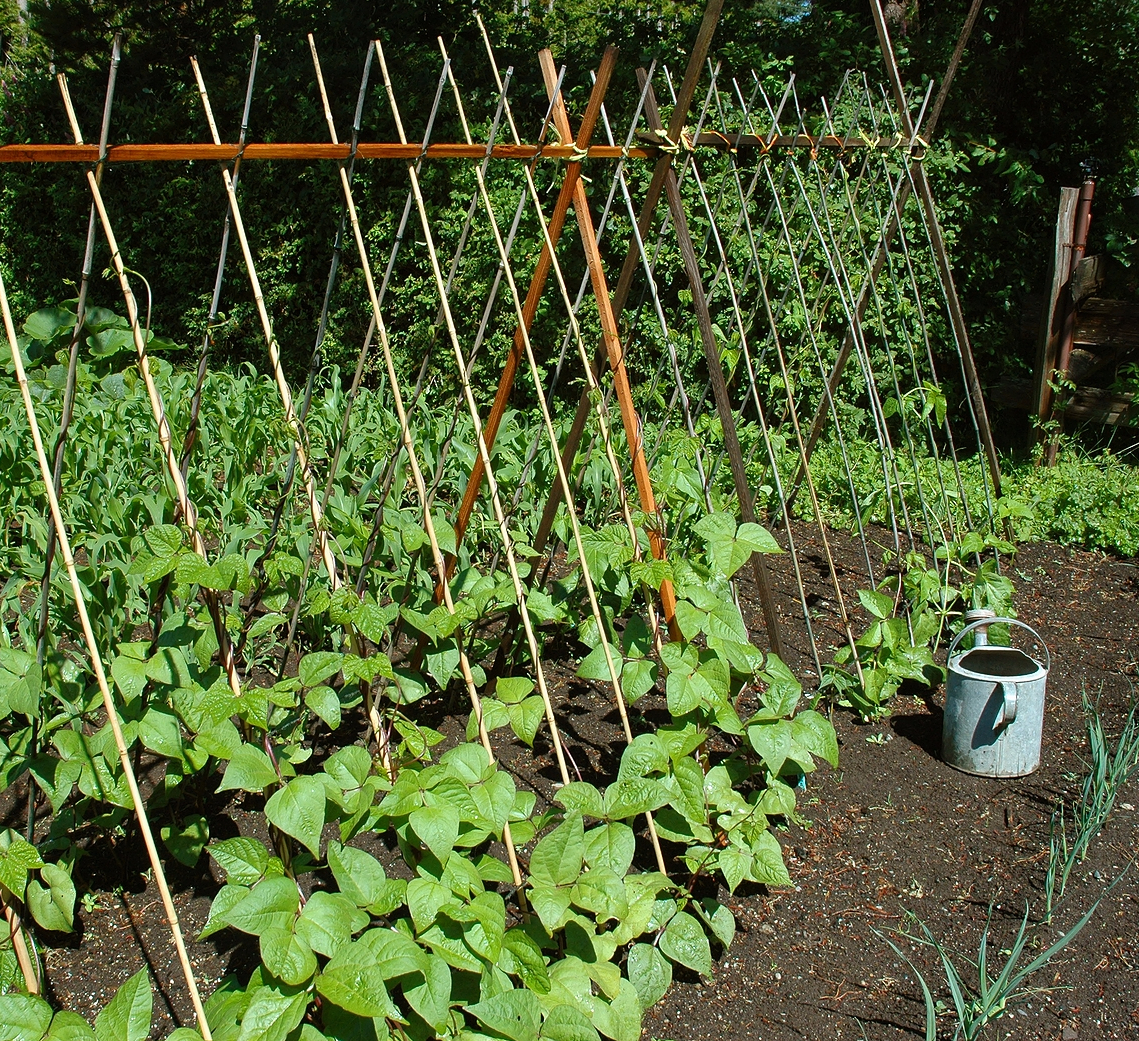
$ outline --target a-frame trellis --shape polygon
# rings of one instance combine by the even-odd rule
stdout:
[[[876,510],[885,519],[895,552],[947,544],[964,529],[991,529],[1000,476],[923,159],[928,93],[915,118],[902,88],[879,7],[872,3],[890,73],[892,98],[852,73],[815,118],[800,105],[793,78],[777,93],[758,77],[740,84],[707,60],[722,1],[711,0],[679,86],[665,69],[643,71],[622,143],[604,105],[617,53],[604,54],[576,134],[562,96],[562,76],[547,51],[540,58],[550,105],[533,144],[523,143],[509,103],[512,70],[502,71],[482,30],[499,97],[486,141],[474,141],[456,71],[444,50],[435,98],[420,141],[410,141],[380,42],[368,49],[350,141],[343,143],[331,113],[314,40],[308,39],[330,143],[262,144],[245,141],[257,59],[255,47],[239,141],[226,145],[214,120],[203,70],[193,67],[212,144],[110,146],[110,118],[119,50],[115,44],[99,146],[85,145],[61,76],[74,145],[2,145],[0,162],[83,162],[92,203],[63,416],[53,461],[47,457],[3,285],[0,301],[61,554],[71,582],[89,652],[204,1038],[211,1036],[138,789],[63,522],[62,469],[96,238],[100,229],[109,248],[179,514],[203,563],[209,555],[187,485],[230,239],[238,240],[291,442],[282,495],[260,554],[268,557],[298,480],[313,537],[281,660],[283,671],[294,640],[309,568],[324,569],[330,589],[367,589],[369,564],[401,459],[405,461],[434,566],[438,600],[452,616],[458,611],[451,580],[461,544],[480,502],[490,501],[487,521],[508,571],[518,618],[562,783],[571,779],[531,606],[537,576],[549,574],[558,506],[567,505],[562,533],[577,557],[626,740],[633,740],[622,688],[622,662],[594,588],[581,528],[576,472],[586,434],[600,447],[614,511],[640,554],[636,513],[658,520],[646,526],[649,553],[663,563],[675,519],[654,492],[654,474],[675,435],[688,440],[707,507],[729,488],[742,521],[764,520],[785,532],[793,598],[781,604],[762,555],[750,560],[768,646],[782,656],[797,601],[808,657],[823,670],[795,541],[797,497],[819,538],[845,641],[854,643],[849,598],[829,549],[826,503],[808,465],[826,428],[844,465],[870,586],[880,577],[862,519]],[[149,365],[145,324],[100,186],[108,163],[218,159],[228,208],[187,433],[178,449]],[[344,204],[306,386],[298,401],[283,366],[237,192],[241,164],[266,158],[334,161]],[[387,459],[368,546],[354,576],[339,552],[327,513],[353,407],[376,342],[400,436]],[[425,407],[427,355],[413,384],[400,368],[385,319],[385,299],[409,259],[404,236],[416,222],[438,308],[436,345],[458,390],[451,430],[432,473],[417,444],[417,411]],[[354,247],[372,315],[322,485],[306,428],[338,271]],[[405,162],[410,189],[379,280],[352,181],[357,163],[380,159]],[[477,185],[448,263],[419,177],[424,162],[469,162]],[[511,491],[496,472],[494,447],[516,380],[529,378],[538,415],[532,450]],[[479,315],[458,315],[452,301],[464,251],[475,233],[492,243],[498,271]],[[462,415],[475,444],[452,522],[455,546],[440,537],[436,498]],[[546,504],[526,545],[512,528],[521,492],[542,452],[554,463]],[[657,649],[682,631],[669,578],[641,589]],[[509,335],[508,355],[481,363],[502,367],[495,400],[485,416],[474,395],[472,371],[494,328]],[[377,64],[397,143],[361,142],[362,113]],[[203,588],[228,686],[240,698],[247,681],[215,593]],[[877,445],[882,478],[873,505],[856,485],[847,447],[855,441]],[[488,184],[497,161],[519,162],[524,174],[512,222],[497,207]],[[558,357],[530,337],[551,276],[564,333]],[[948,358],[960,365],[967,424],[954,424],[943,410],[938,368]],[[961,475],[955,429],[971,430],[986,479],[979,502]],[[459,667],[483,748],[496,755],[482,717],[477,671],[459,640]],[[512,250],[522,218],[537,223],[542,244],[526,284]],[[566,436],[554,421],[576,353],[584,387]],[[628,246],[615,283],[607,275],[605,236],[615,225],[628,227]],[[549,160],[562,160],[559,192],[548,214],[533,173]],[[461,143],[433,142],[432,129],[442,105],[452,105],[465,134]],[[359,681],[381,757],[387,748],[375,681]],[[611,175],[599,219],[600,184],[589,193],[582,172],[595,166]],[[581,244],[580,262],[559,246],[572,210]],[[40,654],[47,636],[51,541],[40,608]],[[653,162],[638,208],[631,164]],[[520,895],[522,872],[507,825],[503,838]],[[645,814],[659,869],[668,870],[649,814]],[[347,622],[347,640],[361,654],[368,638]],[[165,587],[151,618],[157,633]],[[666,126],[657,95],[672,103]],[[717,439],[702,440],[714,415]],[[677,329],[693,330],[693,351]]]

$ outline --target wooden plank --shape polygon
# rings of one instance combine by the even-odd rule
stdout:
[[[1074,344],[1088,348],[1119,349],[1124,350],[1139,349],[1139,302],[1115,300],[1093,297],[1084,301],[1077,312],[1074,333]],[[1023,299],[1019,330],[1022,340],[1034,341],[1039,331],[1040,317],[1045,298],[1042,294],[1030,294]]]
[[[1135,406],[1134,394],[1113,392],[1105,388],[1081,387],[1074,392],[1064,414],[1067,419],[1116,426],[1139,426],[1139,408]],[[1028,380],[1006,380],[992,387],[993,401],[1010,408],[1028,411],[1032,403],[1032,382]]]
[[[1049,266],[1049,287],[1044,299],[1038,322],[1036,362],[1034,370],[1033,389],[1030,411],[1043,424],[1051,414],[1053,394],[1050,382],[1051,374],[1055,368],[1064,319],[1064,301],[1063,290],[1069,276],[1078,190],[1066,187],[1061,189],[1053,251]],[[1032,434],[1033,443],[1037,438],[1037,429]]]
[[[1094,256],[1081,259],[1073,268],[1070,281],[1070,291],[1072,302],[1077,308],[1087,299],[1097,294],[1105,283],[1108,266],[1108,257],[1102,253]]]
[[[1077,313],[1074,340],[1076,344],[1096,346],[1102,348],[1108,347],[1123,350],[1139,349],[1139,302],[1092,298],[1085,301]]]

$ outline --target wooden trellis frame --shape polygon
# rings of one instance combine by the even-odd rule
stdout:
[[[235,178],[239,164],[266,159],[335,161],[344,199],[346,223],[355,243],[366,281],[374,329],[362,351],[352,396],[358,388],[364,357],[375,334],[396,407],[402,440],[396,451],[406,451],[438,579],[439,599],[454,614],[449,578],[456,555],[444,555],[431,520],[431,495],[418,455],[381,308],[386,279],[377,288],[351,186],[351,170],[356,161],[397,160],[406,163],[411,190],[405,219],[414,206],[427,244],[449,345],[453,353],[476,438],[478,452],[454,526],[461,542],[485,479],[518,603],[562,781],[569,781],[553,700],[542,677],[541,657],[526,607],[527,591],[491,463],[491,452],[518,372],[525,362],[535,383],[556,468],[534,546],[546,551],[558,505],[568,504],[584,574],[627,739],[632,740],[620,680],[583,554],[573,505],[572,468],[590,416],[595,413],[628,528],[634,529],[621,469],[630,464],[642,514],[660,513],[652,482],[652,447],[647,443],[626,364],[628,345],[619,322],[630,305],[635,279],[643,269],[652,281],[653,263],[648,245],[662,194],[679,248],[740,513],[745,522],[756,519],[754,493],[736,419],[752,406],[724,375],[709,302],[725,273],[742,341],[755,331],[745,326],[715,212],[704,195],[697,167],[704,154],[733,163],[737,156],[768,158],[803,153],[814,162],[821,154],[838,163],[855,153],[864,164],[886,156],[901,160],[910,181],[896,187],[856,304],[851,293],[848,340],[843,341],[805,439],[799,427],[791,380],[779,335],[778,301],[772,300],[753,238],[751,242],[760,309],[768,325],[787,388],[787,407],[797,435],[801,467],[788,496],[780,489],[784,521],[790,538],[790,504],[801,480],[810,486],[808,463],[851,357],[858,355],[863,317],[874,300],[875,285],[886,266],[890,237],[896,235],[906,197],[916,188],[926,215],[931,255],[935,258],[995,494],[999,495],[999,474],[967,334],[938,226],[932,193],[919,163],[928,146],[911,116],[876,0],[872,4],[888,58],[899,126],[857,135],[829,125],[823,133],[811,133],[800,119],[792,133],[779,126],[784,107],[771,111],[771,130],[765,134],[750,126],[687,130],[723,0],[710,0],[666,127],[662,126],[650,74],[641,73],[642,100],[649,128],[636,136],[637,144],[597,144],[592,141],[604,117],[604,100],[617,53],[610,49],[601,63],[575,137],[549,51],[539,57],[550,102],[548,122],[558,137],[557,143],[520,143],[507,100],[507,88],[488,48],[501,100],[495,130],[504,111],[515,140],[508,142],[407,142],[382,50],[377,42],[375,53],[384,75],[385,90],[401,139],[398,142],[359,142],[359,111],[350,143],[340,142],[328,105],[314,43],[312,55],[331,139],[330,143],[223,143],[210,109],[202,72],[193,65],[213,144],[109,144],[109,115],[114,71],[119,66],[117,41],[99,146],[84,144],[63,84],[75,144],[0,145],[0,163],[80,163],[91,167],[85,172],[93,207],[74,339],[69,383],[73,398],[76,359],[96,225],[102,227],[121,289],[177,506],[204,560],[207,548],[196,528],[197,511],[187,492],[186,469],[189,444],[181,457],[175,452],[161,394],[150,377],[145,339],[126,264],[119,250],[99,182],[107,165],[142,162],[218,161],[229,207],[224,243],[231,228],[238,237],[305,491],[319,556],[335,589],[344,579],[324,517],[331,478],[322,496],[305,452],[304,417],[308,399],[298,409],[285,375],[241,214]],[[481,198],[491,225],[517,317],[512,344],[504,362],[495,402],[484,420],[472,398],[466,364],[448,299],[447,286],[418,179],[420,163],[431,161],[468,161],[476,165]],[[598,310],[603,339],[592,365],[583,363],[587,385],[568,437],[557,445],[528,334],[551,274],[564,298],[572,337],[582,346],[573,305],[556,250],[572,206],[586,260],[586,285]],[[117,723],[119,720],[76,575],[58,498],[70,406],[67,404],[54,466],[49,463],[38,428],[2,283],[0,303],[49,501],[54,534],[71,578],[93,668],[116,739],[203,1037],[211,1038],[159,859]],[[614,288],[611,291],[599,240],[604,221],[599,226],[590,211],[590,197],[582,177],[585,165],[597,161],[655,163],[647,191],[633,223],[635,230]],[[483,182],[485,164],[492,160],[522,162],[540,221],[543,245],[524,297],[519,294],[508,253]],[[720,267],[710,278],[694,240],[681,184],[690,169],[707,209],[708,238],[721,251]],[[769,646],[782,656],[781,624],[762,556],[752,556]],[[237,658],[213,593],[202,591],[213,619],[225,673],[236,698],[243,694]],[[532,180],[533,167],[542,160],[562,160],[560,192],[548,219],[541,206]],[[479,740],[493,760],[494,749],[483,723],[478,688],[465,650],[460,646],[461,674],[478,724]],[[619,463],[609,431],[613,429],[600,375],[608,367],[629,458]],[[661,613],[672,637],[680,636],[672,583],[664,581],[659,589]],[[667,558],[663,523],[649,532],[650,549],[660,561]],[[828,561],[848,641],[854,642],[833,560]],[[504,836],[515,884],[521,893],[522,875],[508,827]],[[439,95],[450,81],[461,114],[462,98],[445,53]],[[736,170],[740,219],[746,222],[749,199]],[[766,412],[752,381],[754,408],[767,438]],[[783,237],[794,254],[793,235],[787,215],[779,209]],[[714,72],[705,108],[722,103]],[[648,826],[661,871],[666,869],[650,816]],[[835,288],[852,285],[847,272],[833,270]],[[620,186],[632,208],[619,164],[610,199]],[[690,420],[690,398],[678,376],[678,391]],[[776,196],[771,168],[764,168],[768,185]],[[812,505],[821,530],[824,528],[818,501]],[[655,620],[655,607],[646,592],[646,607]],[[383,752],[382,736],[373,712],[372,721]],[[796,270],[805,311],[808,298]],[[329,292],[339,257],[338,237]],[[44,576],[44,614],[50,574]]]

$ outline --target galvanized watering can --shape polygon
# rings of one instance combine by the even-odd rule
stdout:
[[[1029,626],[1015,619],[995,617],[992,612],[970,612],[965,618],[976,618],[952,640],[948,653],[948,673],[943,724],[942,759],[951,766],[971,774],[996,777],[1017,777],[1031,773],[1039,766],[1045,701],[1045,688],[1051,658],[1042,638]],[[1044,665],[1018,648],[988,645],[987,628],[996,623],[1024,628],[1036,638],[1045,655]],[[954,655],[955,649],[964,636],[976,629],[977,635],[973,649]]]

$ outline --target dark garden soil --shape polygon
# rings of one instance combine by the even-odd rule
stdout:
[[[866,726],[840,710],[833,717],[840,738],[840,768],[812,773],[800,805],[806,821],[778,832],[795,888],[777,892],[747,885],[719,896],[736,913],[738,933],[729,951],[720,953],[712,981],[679,975],[672,989],[645,1017],[645,1039],[924,1038],[924,1004],[915,976],[885,942],[889,935],[926,975],[937,999],[951,1001],[934,952],[898,935],[920,933],[919,919],[952,952],[965,976],[992,908],[991,964],[999,964],[1026,911],[1039,920],[1052,807],[1078,793],[1086,748],[1080,692],[1098,698],[1108,730],[1114,733],[1126,715],[1139,657],[1139,565],[1042,543],[1022,548],[1008,570],[1017,586],[1018,615],[1041,633],[1053,654],[1040,770],[1026,779],[985,780],[954,771],[939,760],[942,690],[928,700],[900,694],[889,722]],[[1136,854],[1139,789],[1122,791],[1113,816],[1076,873],[1053,925],[1034,933],[1045,947],[1102,897],[1091,923],[1031,983],[1040,989],[1007,1014],[990,1036],[1069,1039],[1139,1037],[1139,877],[1135,868],[1108,892]],[[145,855],[134,838],[94,837],[75,871],[79,891],[90,893],[78,911],[76,935],[42,939],[52,1001],[90,1017],[129,975],[149,963],[156,989],[154,1037],[192,1020],[158,893],[148,880]],[[554,662],[549,666],[569,751],[583,778],[605,780],[614,775],[623,745],[618,718],[606,691],[574,678],[575,661]],[[834,647],[842,638],[822,544],[802,531],[797,546],[820,645]],[[191,946],[191,957],[207,991],[229,972],[247,975],[257,961],[256,944],[228,932]],[[205,855],[193,871],[173,863],[169,877],[186,935],[200,931],[221,878]],[[787,619],[788,662],[812,689],[817,679],[796,612],[790,556],[768,558],[782,614]],[[263,833],[260,800],[203,796],[202,807],[214,838]],[[501,753],[518,780],[548,797],[554,789],[552,760],[540,735],[535,751],[507,744]],[[834,534],[830,544],[848,597],[866,583],[861,546],[847,535]],[[650,693],[635,708],[641,727],[657,721],[664,699]],[[752,589],[743,589],[745,616],[761,632]],[[8,823],[18,827],[19,785],[10,794]],[[466,715],[443,726],[454,737],[461,732]],[[349,724],[335,738],[349,741]],[[377,844],[371,851],[394,863]]]

